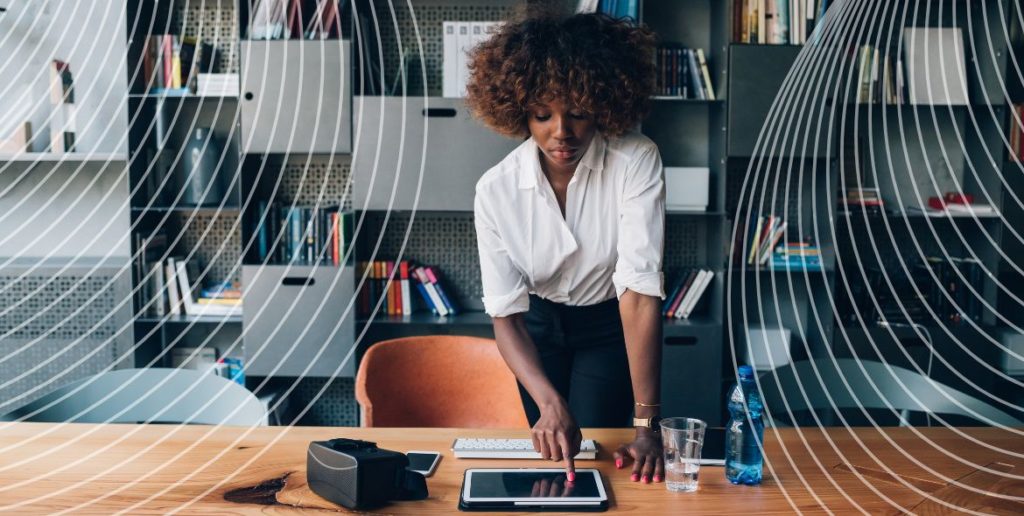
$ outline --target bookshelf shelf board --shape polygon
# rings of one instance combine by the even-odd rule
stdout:
[[[695,316],[687,319],[666,318],[662,317],[663,327],[668,328],[718,328],[722,326],[721,322],[717,321],[710,317],[706,316]]]
[[[237,101],[238,94],[228,95],[203,95],[189,94],[185,95],[163,94],[155,94],[151,93],[141,94],[128,94],[129,99],[144,99],[181,100],[203,100],[216,101],[220,100]]]
[[[452,316],[441,317],[428,312],[419,312],[406,316],[383,315],[379,314],[373,318],[372,322],[364,316],[358,320],[358,324],[389,325],[415,324],[422,325],[457,325],[480,326],[490,326],[492,322],[491,318],[484,312],[471,311]]]
[[[130,210],[134,213],[144,213],[180,212],[189,213],[187,212],[205,213],[228,212],[237,212],[240,208],[236,206],[225,206],[221,207],[215,206],[203,207],[181,206],[152,206],[148,207],[142,206],[133,206]]]
[[[732,273],[761,274],[759,273],[773,274],[784,274],[791,273],[803,275],[805,272],[809,277],[821,276],[821,272],[827,275],[835,272],[832,267],[824,267],[817,269],[789,268],[773,268],[766,265],[756,268],[753,266],[749,266],[742,268],[733,266],[729,269]]]
[[[117,153],[49,153],[27,152],[26,153],[10,154],[0,154],[0,163],[19,163],[23,164],[42,163],[107,163],[128,162],[127,154]]]
[[[938,213],[909,210],[904,212],[894,212],[888,215],[891,217],[896,217],[917,218],[922,219],[926,218],[931,219],[999,219],[1003,216],[998,212],[977,214],[971,213],[950,213],[942,212]]]
[[[206,316],[184,315],[172,315],[161,318],[159,317],[138,317],[134,320],[138,323],[153,324],[218,324],[222,323],[227,324],[242,324],[242,316]]]
[[[677,216],[702,217],[721,217],[725,216],[725,213],[720,211],[702,211],[680,210],[674,210],[670,208],[666,208],[666,215]]]
[[[936,213],[912,210],[904,211],[900,211],[890,210],[885,212],[884,217],[891,219],[901,219],[922,220],[926,219],[939,220],[948,220],[952,219],[959,220],[1002,220],[1003,216],[1000,212],[978,214],[966,213]],[[842,211],[835,212],[837,216],[852,220],[860,220],[864,218],[864,215],[858,212]],[[879,213],[873,214],[869,213],[866,217],[870,220],[879,220],[884,215]]]
[[[683,104],[708,105],[724,104],[724,99],[717,98],[713,100],[699,99],[684,98],[677,96],[652,96],[651,100],[662,102],[673,102]]]

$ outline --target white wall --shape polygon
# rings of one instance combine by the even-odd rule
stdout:
[[[6,139],[23,120],[30,119],[35,136],[32,151],[43,152],[49,143],[49,118],[52,110],[49,98],[49,67],[53,58],[68,62],[73,75],[77,110],[77,148],[78,152],[125,153],[127,148],[126,3],[122,0],[0,0],[0,6],[8,9],[0,15],[0,137]]]

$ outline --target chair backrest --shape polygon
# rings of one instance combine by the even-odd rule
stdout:
[[[266,410],[260,401],[250,392],[236,383],[207,372],[192,370],[160,368],[116,370],[102,373],[70,383],[4,416],[7,421],[103,423],[148,423],[259,426],[266,423]]]
[[[371,346],[363,357],[356,378],[356,397],[363,411],[362,426],[375,427],[524,428],[528,426],[515,378],[500,355],[494,340],[462,336],[421,336],[382,341]]]
[[[877,409],[963,416],[987,425],[1022,426],[1020,420],[978,399],[907,369],[878,362],[852,359],[824,359],[801,361],[761,374],[759,382],[765,405],[776,421],[781,417],[804,411],[856,409]]]

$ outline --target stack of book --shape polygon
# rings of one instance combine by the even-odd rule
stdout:
[[[143,61],[144,79],[150,94],[183,95],[188,93],[188,89],[184,86],[188,81],[183,81],[182,72],[182,48],[180,43],[179,36],[170,34],[151,35],[146,41],[143,53]]]
[[[614,18],[631,18],[637,21],[639,10],[639,0],[578,0],[576,12],[583,13],[597,12],[599,11],[608,15]]]
[[[820,249],[817,247],[808,243],[800,242],[788,242],[775,248],[774,252],[771,257],[771,269],[782,270],[813,271],[820,271],[822,266]]]
[[[982,295],[983,273],[981,262],[973,258],[961,258],[927,257],[925,261],[917,266],[915,281],[931,308],[942,321],[953,324],[960,324],[966,319],[980,321],[983,311]],[[972,292],[968,285],[976,291]]]
[[[792,44],[797,45],[805,43],[811,35],[816,24],[823,19],[828,8],[836,0],[733,0],[733,41],[741,43],[764,44]]]
[[[840,208],[843,208],[850,212],[857,211],[863,211],[872,214],[881,214],[884,204],[877,188],[850,188],[846,190],[845,197],[840,199]]]
[[[990,217],[999,214],[993,205],[977,201],[972,194],[953,192],[948,192],[942,197],[930,197],[926,206],[907,206],[908,213],[918,213],[932,217],[954,217],[958,216],[979,217]]]
[[[196,287],[191,278],[197,277],[198,267],[182,258],[170,257],[149,262],[143,261],[140,267],[143,271],[140,282],[139,295],[141,299],[138,314],[161,318],[170,315],[184,315],[225,317],[242,315],[242,302],[240,294],[236,297],[228,297],[220,295],[209,297],[209,293],[202,291],[199,297],[195,296]]]
[[[787,222],[780,217],[773,215],[758,216],[756,222],[752,219],[746,231],[747,244],[740,248],[742,260],[748,265],[761,265],[767,263],[771,255],[770,251],[782,238],[785,233]]]
[[[863,273],[855,272],[850,277],[858,280],[845,283],[849,290],[847,295],[836,296],[839,320],[851,325],[881,321],[911,321],[926,325],[958,325],[969,319],[973,321],[981,321],[985,308],[982,297],[985,272],[980,262],[972,258],[927,256],[924,260],[908,256],[900,260],[893,260],[864,269]],[[915,295],[904,295],[910,291]]]
[[[256,40],[299,39],[315,39],[340,38],[341,26],[339,0],[254,0],[250,8],[251,16],[249,27],[249,39]]]
[[[671,294],[664,300],[662,312],[665,318],[687,319],[694,311],[714,276],[714,271],[703,269],[693,269],[683,273],[674,284],[670,290]]]
[[[864,45],[859,48],[857,55],[858,79],[858,87],[856,91],[856,103],[861,104],[877,104],[902,105],[906,103],[905,67],[901,58],[893,59],[887,54],[882,54],[878,48],[871,45]]]
[[[201,41],[199,37],[191,36],[182,37],[171,33],[149,36],[145,42],[142,56],[144,89],[150,93],[167,96],[186,95],[198,89],[197,77],[201,72],[205,74],[213,72],[219,65],[219,54],[213,45]],[[232,94],[237,95],[237,87]]]
[[[262,200],[258,205],[258,216],[256,233],[258,258],[261,263],[338,265],[342,264],[348,253],[352,237],[353,216],[351,212],[341,212],[337,206],[325,207],[300,207],[285,203],[268,204]]]
[[[361,316],[368,316],[373,310],[379,300],[384,297],[383,310],[386,315],[410,315],[415,312],[425,309],[439,316],[455,315],[461,310],[442,285],[440,273],[436,267],[419,265],[409,261],[382,261],[360,262],[357,266],[357,281],[363,281],[363,286],[358,295],[358,311]]]
[[[442,21],[442,28],[443,35],[442,44],[443,57],[442,82],[442,95],[447,98],[460,98],[465,96],[469,75],[468,63],[469,59],[469,52],[477,45],[491,36],[500,28],[501,22],[479,21]]]
[[[656,90],[658,95],[688,99],[715,100],[715,95],[703,49],[692,49],[676,46],[665,46],[657,48],[657,61]]]
[[[1013,104],[1010,119],[1009,137],[1010,147],[1010,153],[1009,157],[1010,161],[1019,163],[1024,161],[1024,152],[1022,152],[1022,142],[1024,135],[1024,104]]]
[[[239,74],[235,73],[198,73],[196,94],[200,96],[216,96],[227,97],[238,96],[240,89]]]

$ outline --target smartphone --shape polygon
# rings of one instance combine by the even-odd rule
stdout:
[[[725,461],[725,429],[720,427],[707,427],[705,433],[700,464],[705,465],[724,465]]]
[[[407,469],[420,473],[428,477],[434,473],[441,456],[438,452],[428,451],[408,451],[406,455],[409,461],[409,465]]]

